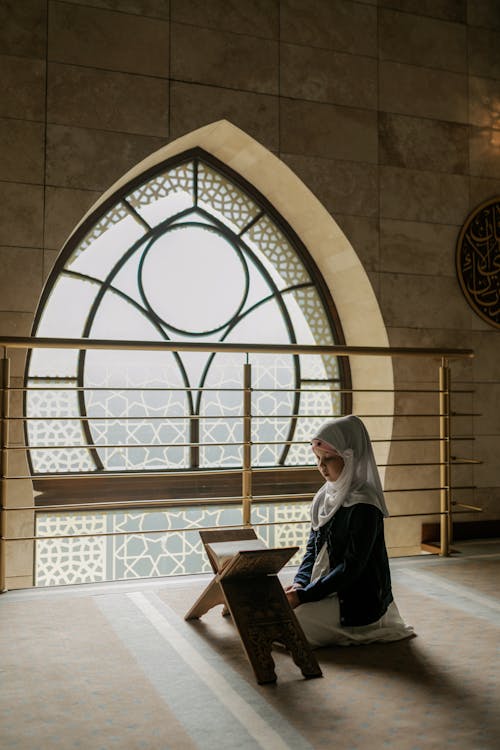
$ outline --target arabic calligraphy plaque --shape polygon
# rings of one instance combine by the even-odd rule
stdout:
[[[472,309],[484,320],[496,328],[500,328],[500,196],[482,204],[468,217],[460,233],[457,244],[456,259],[457,274],[463,293]]]

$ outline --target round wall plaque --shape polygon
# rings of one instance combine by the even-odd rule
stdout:
[[[496,328],[500,328],[500,196],[482,203],[468,217],[463,226],[457,241],[456,258],[457,275],[464,295],[472,309],[484,320]]]

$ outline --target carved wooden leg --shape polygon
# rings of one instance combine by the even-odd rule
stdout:
[[[322,673],[299,624],[290,606],[277,575],[264,575],[245,579],[221,579],[220,584],[235,624],[239,633],[245,650],[256,676],[258,683],[262,684],[276,681],[275,664],[271,653],[273,641],[279,641],[285,644],[290,651],[294,661],[306,677],[319,677]]]
[[[225,604],[224,596],[217,578],[213,578],[212,580],[185,616],[185,620],[195,619],[199,618],[213,607],[219,604]]]

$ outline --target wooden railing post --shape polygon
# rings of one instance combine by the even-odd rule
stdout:
[[[243,451],[242,474],[242,516],[244,525],[251,525],[252,482],[252,468],[251,445],[252,436],[251,413],[251,365],[247,362],[243,367]]]
[[[451,376],[447,358],[442,358],[439,373],[439,397],[440,453],[440,556],[449,556],[452,526],[451,507],[451,466],[450,423],[450,398]]]

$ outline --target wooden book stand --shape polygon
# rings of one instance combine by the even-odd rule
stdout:
[[[254,529],[199,531],[215,576],[185,616],[186,620],[199,618],[215,605],[225,604],[225,611],[230,613],[259,684],[275,682],[277,678],[271,653],[273,643],[279,643],[289,650],[294,661],[305,677],[321,677],[322,673],[302,630],[290,606],[283,588],[277,576],[279,571],[297,551],[299,547],[268,548],[258,539]]]

